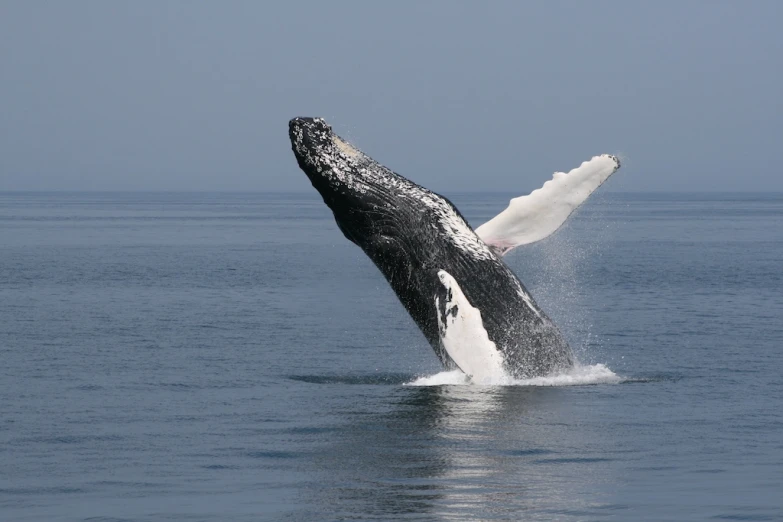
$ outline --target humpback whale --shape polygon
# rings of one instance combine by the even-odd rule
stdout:
[[[491,382],[501,376],[529,378],[566,370],[575,363],[572,351],[561,333],[502,259],[503,255],[518,246],[538,241],[556,231],[574,210],[620,166],[619,159],[610,155],[597,156],[568,173],[557,173],[538,190],[511,201],[508,208],[474,231],[456,208],[448,199],[420,186],[380,164],[333,132],[331,127],[321,118],[295,118],[289,121],[289,137],[297,162],[333,213],[338,227],[347,239],[359,246],[382,273],[445,367],[449,369],[459,368],[475,382]]]

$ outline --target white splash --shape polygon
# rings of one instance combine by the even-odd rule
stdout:
[[[599,364],[583,366],[578,365],[565,372],[546,376],[514,381],[514,385],[533,386],[566,386],[581,385],[604,384],[618,384],[624,380],[606,366],[599,363]]]
[[[422,376],[409,383],[403,384],[406,386],[429,386],[452,385],[465,385],[470,384],[470,379],[462,371],[458,370],[445,371],[429,376]]]
[[[512,199],[508,207],[496,216],[476,229],[476,234],[487,244],[504,254],[518,246],[532,243],[547,237],[559,229],[569,216],[610,176],[620,168],[620,161],[614,156],[605,154],[593,158],[567,173],[557,172],[539,189],[535,190],[528,195]]]
[[[404,385],[409,386],[473,385],[484,386],[566,386],[608,384],[618,384],[625,380],[603,364],[577,365],[565,372],[527,379],[515,379],[507,375],[499,376],[492,381],[474,382],[460,370],[446,371],[429,376],[422,376]]]

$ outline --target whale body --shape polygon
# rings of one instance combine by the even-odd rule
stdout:
[[[445,367],[449,369],[458,368],[477,382],[489,382],[501,375],[517,378],[529,378],[566,370],[574,364],[573,354],[564,337],[501,257],[512,248],[538,240],[554,232],[583,200],[620,166],[615,156],[599,156],[567,174],[558,173],[540,189],[522,198],[515,198],[505,211],[475,231],[448,199],[418,185],[377,162],[335,134],[326,122],[319,118],[294,118],[289,123],[289,137],[298,163],[333,214],[339,228],[347,239],[358,245],[380,270]]]

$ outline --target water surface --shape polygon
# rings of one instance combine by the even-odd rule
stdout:
[[[566,334],[584,365],[604,365],[616,379],[595,378],[580,386],[522,386],[410,385],[444,382],[437,359],[378,271],[339,231],[317,194],[85,193],[3,193],[0,204],[0,520],[240,521],[261,520],[783,520],[783,196],[772,194],[598,194],[552,238],[510,254],[506,260]],[[511,194],[450,194],[474,227],[501,210]]]

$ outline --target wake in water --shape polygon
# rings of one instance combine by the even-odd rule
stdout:
[[[429,376],[422,376],[404,385],[409,386],[469,385],[492,386],[565,386],[603,384],[619,384],[625,380],[603,364],[585,365],[577,365],[565,372],[527,379],[515,379],[505,374],[493,376],[480,382],[475,382],[459,370],[445,371]]]

